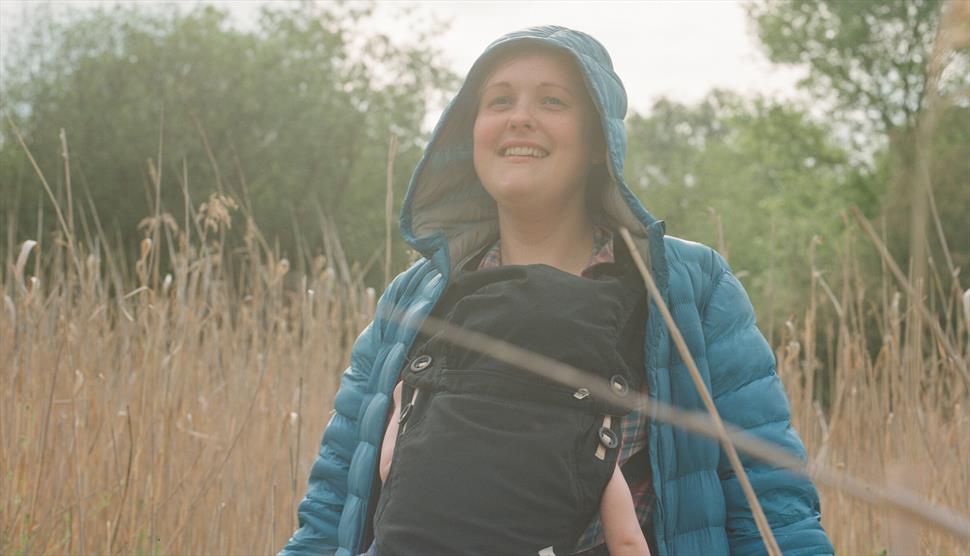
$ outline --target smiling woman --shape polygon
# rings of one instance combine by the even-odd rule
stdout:
[[[473,129],[474,167],[482,185],[497,204],[503,259],[508,264],[543,262],[579,275],[585,266],[593,235],[591,217],[587,207],[587,190],[591,166],[605,162],[605,148],[593,105],[574,60],[564,51],[534,47],[523,49],[517,48],[498,59],[484,84]]]
[[[664,235],[664,224],[650,215],[623,182],[625,91],[603,46],[587,34],[552,26],[532,28],[500,38],[474,63],[461,90],[443,115],[410,183],[401,216],[402,236],[425,257],[396,279],[382,296],[374,321],[357,340],[300,509],[300,527],[282,553],[397,554],[613,554],[760,554],[766,550],[738,479],[717,444],[647,419],[643,405],[632,411],[619,400],[633,391],[687,410],[703,410],[702,401],[655,305],[649,306],[634,257],[645,260],[723,419],[804,459],[804,447],[789,422],[788,404],[775,371],[772,352],[758,330],[745,292],[724,261],[710,248]],[[820,525],[817,493],[809,480],[751,459],[743,462],[782,552],[797,554],[832,554],[832,548]],[[452,325],[497,338],[586,372],[587,385],[567,387],[481,353],[451,345],[438,333],[418,331],[428,315]],[[620,228],[631,232],[632,247],[613,239]]]
[[[532,198],[553,197],[572,197],[571,191],[584,189],[590,164],[605,160],[602,141],[593,141],[599,135],[593,106],[572,60],[562,53],[532,50],[520,53],[500,62],[485,83],[473,129],[475,169],[490,195],[502,206],[513,209]],[[550,158],[533,170],[532,160]],[[521,171],[507,164],[530,163]],[[502,188],[516,185],[523,187],[521,191],[507,191]]]

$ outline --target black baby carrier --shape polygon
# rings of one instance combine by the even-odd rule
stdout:
[[[642,350],[644,288],[632,265],[605,264],[613,270],[592,278],[575,276],[546,265],[509,266],[458,273],[432,313],[454,325],[492,336],[570,365],[610,383],[613,399],[598,399],[586,388],[570,388],[481,354],[446,343],[437,337],[420,337],[402,373],[403,390],[399,432],[388,478],[381,492],[374,520],[377,555],[568,555],[599,508],[600,499],[616,465],[619,448],[619,416],[628,413],[616,401],[639,390],[644,370],[623,357],[632,341]]]

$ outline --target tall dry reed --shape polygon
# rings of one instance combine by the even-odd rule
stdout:
[[[235,204],[228,196],[214,195],[180,227],[173,217],[159,213],[145,221],[141,255],[133,274],[123,272],[109,254],[102,234],[89,243],[57,241],[52,245],[24,244],[3,275],[4,306],[0,330],[0,554],[242,554],[275,552],[296,527],[295,513],[352,342],[373,314],[374,292],[334,267],[350,268],[335,255],[313,259],[304,275],[294,276],[287,261],[260,247],[257,230],[248,230],[245,251],[226,257],[219,239],[232,221]],[[169,261],[161,266],[162,244],[168,249]]]
[[[335,267],[350,268],[330,249],[331,258],[318,257],[300,277],[260,244],[255,228],[248,231],[247,249],[225,256],[219,238],[233,219],[234,204],[215,194],[180,227],[171,217],[146,220],[142,254],[131,275],[109,265],[103,240],[21,246],[4,275],[4,313],[0,323],[0,357],[3,400],[0,406],[0,553],[111,553],[115,554],[274,553],[295,527],[295,513],[351,343],[373,314],[373,293]],[[808,312],[790,321],[777,346],[778,369],[791,399],[794,419],[812,458],[878,484],[896,480],[923,493],[928,500],[970,515],[970,421],[966,384],[957,365],[919,319],[888,271],[877,288],[862,276],[855,253],[871,247],[856,240],[845,245],[838,294],[815,268]],[[841,553],[872,554],[906,543],[906,521],[823,487],[823,524]],[[968,352],[967,309],[955,281],[937,277],[939,287],[929,311],[941,317],[942,329],[965,357]],[[923,533],[921,552],[935,554],[966,553],[968,546],[938,533]],[[163,243],[171,250],[169,263],[155,266]]]
[[[858,263],[857,250],[872,247],[857,244],[850,238],[843,247],[841,287],[837,294],[832,291],[815,268],[806,313],[788,320],[776,348],[777,369],[790,398],[794,423],[806,445],[810,459],[876,484],[899,486],[916,491],[927,501],[970,517],[970,414],[967,384],[958,361],[949,356],[886,271],[875,285],[864,277]],[[835,488],[821,487],[823,524],[840,554],[875,554],[887,549],[889,554],[970,554],[967,542],[936,533],[922,532],[887,509],[858,502]],[[968,355],[967,312],[955,279],[948,287],[949,294],[939,297],[930,312],[944,323],[944,333],[959,350],[965,363]]]
[[[961,269],[954,267],[933,194],[932,141],[939,119],[956,97],[940,93],[940,75],[955,53],[970,45],[970,2],[948,1],[941,6],[940,22],[926,69],[927,81],[924,103],[918,119],[910,190],[912,211],[910,223],[892,223],[907,227],[910,239],[910,258],[906,265],[894,261],[874,228],[853,207],[853,216],[864,233],[860,243],[850,236],[842,246],[841,268],[834,270],[841,287],[837,293],[824,279],[824,273],[812,265],[808,308],[803,317],[790,319],[776,349],[778,371],[790,397],[795,421],[814,459],[879,484],[894,484],[915,490],[930,502],[970,516],[970,371],[970,291],[960,286]],[[837,549],[848,554],[864,554],[886,549],[889,554],[970,554],[968,542],[921,530],[891,511],[850,500],[835,488],[822,488],[823,521]],[[869,277],[858,263],[863,249],[878,252],[882,262],[881,276]],[[822,351],[831,355],[824,362],[816,357]],[[942,253],[941,266],[929,254]],[[828,401],[824,409],[818,399]]]

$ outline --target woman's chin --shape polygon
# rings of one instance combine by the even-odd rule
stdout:
[[[524,208],[540,202],[541,196],[537,194],[536,188],[530,185],[515,184],[493,188],[488,191],[502,209],[511,209]]]

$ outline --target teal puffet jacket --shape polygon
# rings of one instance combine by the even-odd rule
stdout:
[[[626,93],[606,50],[593,37],[568,29],[546,25],[514,33],[495,41],[474,64],[458,94],[445,110],[409,185],[399,221],[404,239],[424,257],[396,278],[381,296],[374,320],[357,339],[334,402],[334,410],[310,473],[308,492],[299,507],[299,527],[281,553],[287,555],[331,554],[354,556],[363,550],[378,481],[376,471],[393,388],[418,329],[445,288],[454,269],[498,236],[496,205],[479,183],[472,162],[472,130],[477,106],[477,91],[488,70],[488,61],[503,49],[531,44],[561,49],[573,54],[600,116],[608,148],[607,177],[601,189],[603,217],[610,228],[628,227],[683,336],[724,420],[805,459],[804,446],[791,426],[788,401],[775,370],[774,354],[758,329],[748,297],[724,260],[707,246],[664,235],[664,224],[649,214],[624,183]],[[766,551],[738,481],[718,443],[654,420],[649,427],[649,459],[656,504],[653,516],[660,555],[762,554]],[[785,555],[833,554],[833,549],[821,525],[817,491],[808,479],[742,455],[742,460],[780,546]],[[656,306],[651,302],[646,323],[644,371],[650,398],[696,412],[704,407]]]

